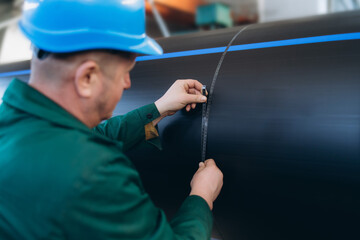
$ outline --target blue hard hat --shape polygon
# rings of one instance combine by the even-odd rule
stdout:
[[[138,53],[142,54],[159,55],[163,53],[162,48],[151,38],[146,35],[145,30],[145,5],[144,0],[40,0],[25,0],[23,10],[23,14],[19,24],[20,28],[26,36],[37,47],[45,51],[56,53],[61,53],[72,52],[95,49],[111,49]]]

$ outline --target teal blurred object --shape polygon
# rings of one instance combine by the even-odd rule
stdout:
[[[211,4],[199,6],[197,9],[196,18],[196,24],[199,26],[210,26],[211,28],[222,27],[232,27],[233,25],[233,21],[231,17],[230,8],[230,7],[222,3],[213,3]]]

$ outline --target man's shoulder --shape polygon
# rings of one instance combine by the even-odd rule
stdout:
[[[110,165],[109,163],[116,163],[116,165],[132,167],[130,160],[124,154],[122,150],[122,144],[94,134],[90,131],[62,126],[40,119],[25,117],[24,119],[20,119],[16,122],[12,122],[6,127],[0,127],[0,166],[4,171],[9,179],[29,179],[30,186],[35,182],[48,182],[60,188],[71,185],[80,179],[85,179],[93,175],[102,167]],[[39,186],[32,186],[33,189]]]
[[[64,160],[68,159],[72,161],[86,161],[87,165],[98,162],[98,163],[111,160],[115,158],[126,158],[122,150],[122,143],[113,141],[100,135],[95,134],[90,131],[86,131],[50,124],[43,129],[39,128],[32,135],[34,138],[34,144],[37,145],[36,148],[41,148],[44,155],[45,153],[49,156],[52,154],[56,154],[56,156]]]
[[[21,113],[21,111],[14,114],[9,114],[12,118],[4,118],[0,119],[0,143],[2,143],[0,147],[0,152],[7,152],[8,158],[20,158],[33,160],[35,159],[52,162],[60,161],[63,164],[74,164],[74,162],[80,163],[85,161],[87,165],[89,165],[113,160],[114,158],[127,159],[122,150],[122,143],[113,141],[107,138],[89,131],[59,125],[40,118]],[[16,156],[13,155],[16,151]]]

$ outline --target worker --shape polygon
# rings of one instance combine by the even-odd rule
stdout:
[[[0,239],[152,239],[211,239],[213,203],[222,188],[223,176],[212,158],[200,164],[191,182],[191,191],[172,220],[168,221],[163,211],[156,207],[144,189],[137,171],[124,152],[139,144],[150,144],[160,148],[158,132],[156,126],[160,120],[183,108],[188,111],[207,99],[200,94],[202,84],[195,80],[177,80],[159,100],[121,116],[110,118],[115,107],[123,92],[131,86],[129,72],[134,66],[137,54],[157,55],[162,53],[161,47],[145,34],[145,13],[143,0],[79,0],[75,1],[53,0],[25,0],[24,11],[19,26],[32,43],[34,54],[31,64],[31,74],[28,84],[16,79],[12,81],[4,95],[0,111]]]

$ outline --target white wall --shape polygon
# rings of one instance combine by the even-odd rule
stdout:
[[[360,0],[330,0],[330,8],[331,12],[345,11],[350,10],[358,9],[360,5]]]
[[[258,4],[259,20],[260,22],[264,22],[280,20],[303,17],[327,13],[329,9],[328,0],[258,0]]]
[[[13,62],[27,60],[31,59],[32,55],[32,53],[30,49],[30,41],[26,39],[24,35],[20,32],[20,30],[17,25],[18,24],[14,24],[9,26],[6,30],[3,41],[2,41],[0,53],[0,64]]]

